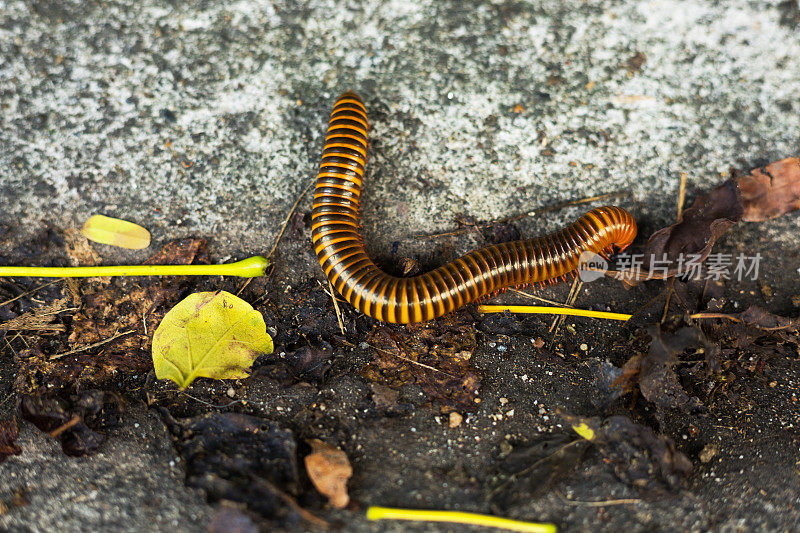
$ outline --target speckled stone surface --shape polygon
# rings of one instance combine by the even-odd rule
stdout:
[[[330,106],[339,92],[352,88],[363,96],[373,123],[364,223],[368,240],[378,247],[419,233],[450,229],[459,211],[481,218],[499,217],[553,203],[623,189],[632,195],[619,201],[643,219],[660,225],[673,219],[680,172],[689,173],[690,195],[721,180],[732,166],[742,169],[800,153],[800,11],[794,2],[617,1],[465,2],[416,1],[309,1],[155,2],[16,1],[0,0],[0,227],[78,226],[97,212],[138,222],[151,230],[157,242],[194,233],[213,238],[215,260],[266,252],[297,195],[313,180]],[[119,478],[132,466],[99,460],[67,466],[49,443],[25,430],[25,459],[13,458],[0,467],[0,490],[13,491],[16,476],[27,476],[29,484],[58,479],[47,491],[52,498],[68,501],[76,479],[100,468]],[[95,499],[82,499],[84,509],[104,509],[100,514],[76,512],[58,520],[26,513],[32,531],[113,523],[132,530],[152,519],[146,506],[119,506],[113,500],[123,493],[100,487]],[[208,508],[187,491],[185,502],[165,496],[162,525],[175,516],[183,529],[202,529]],[[775,241],[793,242],[800,222],[795,216],[764,228]],[[569,209],[523,224],[531,232],[549,229],[578,213]],[[153,468],[153,492],[173,489],[158,482],[161,468]],[[146,450],[128,456],[147,465]]]
[[[329,109],[338,92],[353,88],[365,97],[373,124],[366,219],[388,224],[366,224],[368,231],[387,240],[449,226],[456,212],[492,218],[555,202],[626,188],[647,211],[666,218],[673,212],[680,171],[689,173],[693,189],[715,183],[732,165],[742,167],[796,153],[800,148],[800,41],[797,37],[797,13],[770,2],[662,2],[480,2],[476,3],[408,2],[173,2],[1,2],[0,12],[0,222],[47,219],[79,224],[95,211],[142,222],[160,239],[192,232],[215,235],[234,250],[258,250],[275,237],[278,222],[314,174]]]

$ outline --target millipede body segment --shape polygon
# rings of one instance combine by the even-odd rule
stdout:
[[[421,322],[438,317],[504,288],[554,280],[577,270],[580,256],[585,251],[602,254],[616,248],[623,249],[634,240],[637,230],[634,218],[620,207],[603,207],[591,210],[563,229],[548,235],[490,246],[471,252],[430,272],[412,277],[396,277],[383,272],[367,255],[360,232],[359,218],[361,190],[367,156],[367,136],[368,124],[365,106],[357,94],[349,92],[339,97],[332,111],[315,189],[312,214],[312,235],[314,248],[324,272],[337,291],[351,304],[364,313],[378,320],[395,323]]]

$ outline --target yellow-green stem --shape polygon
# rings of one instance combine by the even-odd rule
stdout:
[[[504,305],[478,305],[478,311],[484,313],[495,313],[507,311],[514,313],[543,314],[551,314],[577,316],[615,320],[626,321],[633,315],[628,314],[587,310],[570,308],[542,306]]]
[[[255,256],[234,263],[214,265],[128,265],[106,266],[66,267],[35,267],[13,266],[0,266],[0,277],[52,277],[57,278],[72,277],[141,276],[221,276],[256,277],[264,275],[266,269],[270,263],[268,259],[260,256]]]
[[[367,509],[366,515],[368,520],[376,520],[387,519],[402,520],[448,522],[491,527],[526,533],[556,533],[556,528],[555,524],[528,522],[515,520],[488,515],[455,511],[419,510],[372,506]]]

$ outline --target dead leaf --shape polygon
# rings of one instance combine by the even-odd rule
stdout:
[[[707,357],[709,364],[728,369],[743,365],[740,356],[743,349],[749,353],[748,362],[744,367],[753,372],[762,367],[767,358],[775,356],[796,358],[800,353],[800,319],[783,317],[766,311],[758,306],[752,305],[743,312],[728,314],[716,312],[697,313],[690,316],[698,320],[703,330],[719,347],[713,357]]]
[[[4,462],[9,455],[20,455],[22,450],[15,442],[18,437],[19,433],[17,422],[15,418],[0,421],[0,463]]]
[[[352,476],[353,471],[346,454],[341,450],[318,439],[312,439],[307,442],[312,448],[312,453],[306,456],[304,460],[308,475],[317,490],[328,498],[330,505],[338,509],[344,509],[349,504],[349,497],[346,486],[348,479]]]
[[[673,334],[663,333],[658,326],[653,325],[646,329],[651,338],[648,354],[635,354],[622,366],[622,374],[614,380],[613,385],[626,392],[638,387],[645,398],[660,407],[692,410],[701,408],[703,404],[695,397],[691,397],[686,394],[673,367],[678,361],[677,355],[690,347],[697,346],[704,341],[701,330],[691,327],[683,327]]]
[[[488,496],[492,504],[504,510],[521,501],[526,501],[543,495],[552,484],[563,478],[581,462],[585,451],[590,446],[587,441],[564,435],[546,436],[531,444],[515,446],[498,464],[494,485]]]
[[[677,450],[673,440],[663,435],[656,435],[651,428],[634,422],[626,416],[613,416],[603,420],[597,417],[585,418],[561,414],[572,427],[581,427],[581,434],[591,436],[589,441],[596,445],[604,457],[604,461],[612,466],[616,475],[623,481],[639,489],[647,490],[657,495],[665,488],[674,491],[680,489],[682,480],[691,473],[692,463],[683,453]]]
[[[23,396],[20,401],[20,410],[22,417],[32,423],[39,429],[60,440],[64,453],[71,456],[83,456],[96,452],[106,437],[97,431],[116,426],[119,422],[120,400],[115,394],[102,391],[87,391],[79,395],[74,395],[67,399],[56,397],[32,396]]]
[[[646,261],[667,259],[669,265],[668,276],[673,276],[678,272],[679,258],[682,254],[684,258],[691,254],[700,256],[697,262],[703,262],[708,256],[715,242],[735,223],[741,220],[743,211],[739,199],[738,189],[733,181],[729,180],[709,192],[697,198],[691,207],[684,211],[682,221],[655,232],[650,238],[645,246],[644,255]]]
[[[155,265],[164,265],[168,264],[187,265],[192,263],[197,259],[201,262],[207,262],[206,249],[206,240],[201,238],[186,238],[169,242],[159,251],[144,262],[144,264]]]
[[[68,298],[61,298],[53,302],[22,314],[6,322],[0,324],[0,332],[5,331],[22,331],[35,332],[41,335],[45,335],[66,332],[66,326],[59,321],[58,315],[63,312],[68,308]]]
[[[72,365],[84,365],[75,369],[83,381],[90,381],[98,385],[118,371],[134,374],[144,372],[151,368],[152,362],[150,355],[153,333],[165,314],[179,300],[182,290],[181,285],[173,280],[169,280],[142,287],[115,284],[101,291],[82,295],[82,308],[73,318],[72,327],[68,340],[71,355],[60,360],[60,365],[52,368],[57,372],[65,371]],[[119,336],[128,330],[133,333]]]
[[[267,519],[274,520],[284,527],[295,526],[302,520],[319,527],[327,526],[326,522],[301,508],[295,500],[302,494],[296,459],[296,443],[292,432],[264,419],[242,414],[215,412],[192,418],[176,420],[164,408],[158,408],[175,439],[175,446],[184,461],[187,485],[203,490],[210,502],[225,500],[242,503],[250,511]]]
[[[706,260],[714,244],[731,226],[739,221],[761,221],[775,218],[800,208],[800,158],[788,158],[772,163],[763,168],[753,169],[751,173],[736,180],[731,179],[697,198],[691,207],[684,211],[682,221],[659,230],[652,234],[644,248],[645,274],[631,272],[621,276],[616,271],[606,274],[621,280],[628,286],[634,286],[646,279],[664,279],[678,274],[681,267],[680,259],[698,264]],[[655,269],[655,261],[660,265]]]
[[[743,221],[757,222],[776,218],[784,214],[800,208],[800,159],[793,157],[774,162],[762,168],[753,169],[750,174],[739,178],[738,183],[741,194],[741,200],[743,208]]]
[[[447,315],[436,321],[399,327],[382,324],[374,327],[366,339],[373,351],[373,361],[362,369],[362,375],[368,380],[398,389],[409,383],[417,383],[424,391],[430,400],[438,402],[443,412],[457,411],[466,412],[474,410],[480,382],[480,373],[469,361],[476,346],[475,328],[468,314],[462,311]]]
[[[64,233],[65,244],[67,255],[72,266],[92,266],[101,264],[101,258],[97,252],[92,248],[88,240],[80,231],[75,228],[69,228]]]

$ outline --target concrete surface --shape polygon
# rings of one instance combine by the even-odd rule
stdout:
[[[743,168],[800,153],[800,10],[790,2],[620,1],[463,2],[419,1],[262,1],[209,2],[0,0],[0,228],[32,229],[48,222],[60,227],[80,226],[90,214],[100,213],[136,221],[151,229],[156,243],[192,233],[213,238],[215,260],[267,251],[294,200],[314,176],[329,110],[338,92],[354,88],[365,98],[373,125],[365,213],[365,233],[376,249],[418,233],[450,229],[456,212],[483,218],[499,217],[551,203],[623,189],[634,195],[621,203],[655,225],[672,219],[680,172],[690,173],[690,191],[718,182],[732,166]],[[24,455],[0,466],[0,494],[10,493],[21,483],[48,486],[20,514],[0,519],[2,528],[43,531],[106,523],[131,531],[145,525],[203,530],[211,511],[170,472],[168,450],[140,448],[136,439],[118,439],[110,460],[64,460],[53,444],[28,427],[23,430]],[[793,243],[800,222],[796,216],[769,226],[772,240]],[[543,220],[527,220],[521,227],[529,233],[551,228],[578,212],[566,209]],[[143,504],[150,494],[140,487],[164,494],[157,510]],[[75,489],[91,477],[95,492]],[[299,209],[310,209],[308,196]],[[137,483],[122,485],[133,474]]]

